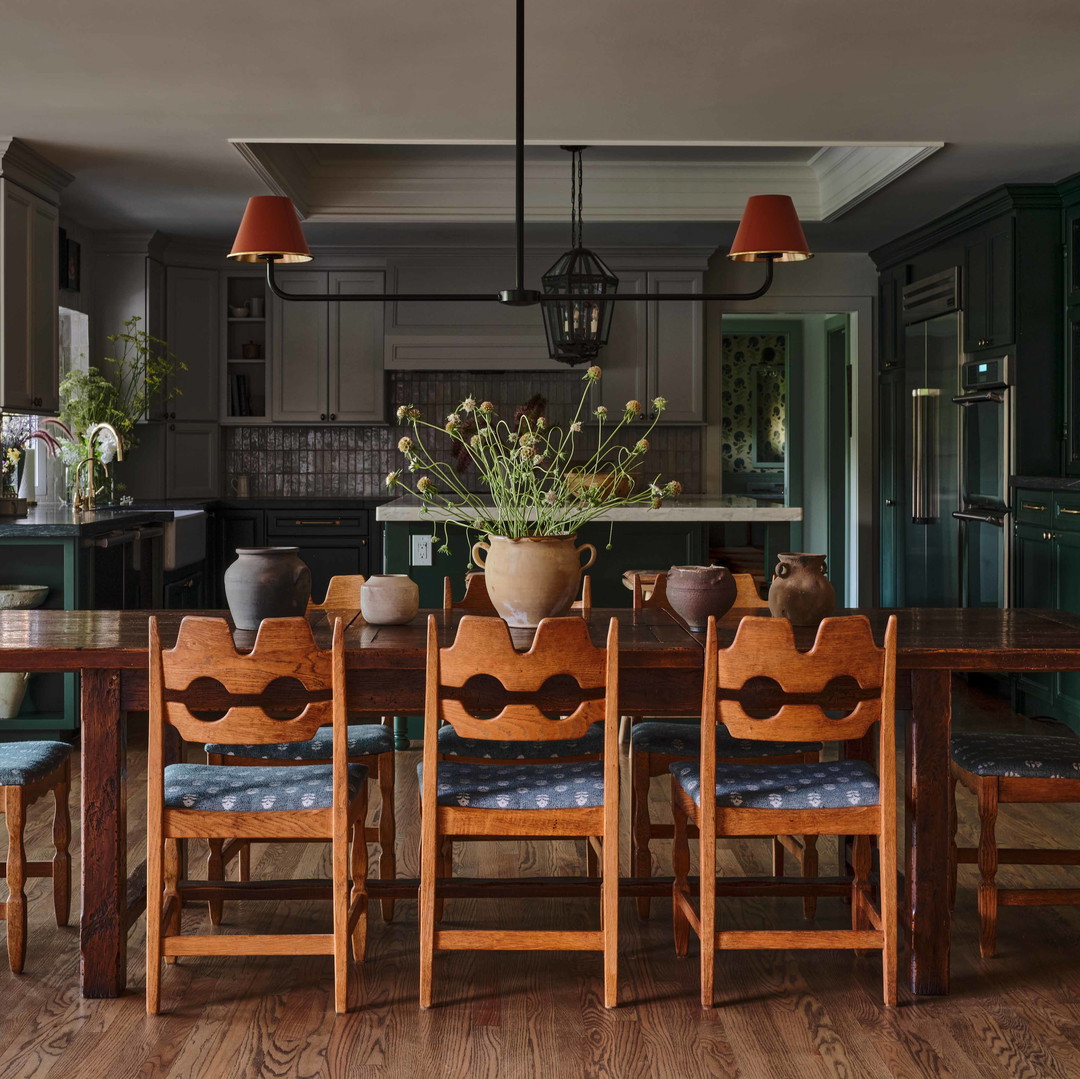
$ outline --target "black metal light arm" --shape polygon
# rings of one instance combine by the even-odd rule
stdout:
[[[275,279],[275,255],[262,255],[261,259],[266,262],[266,279],[269,290],[280,299],[289,301],[342,302],[346,301],[391,302],[471,302],[496,300],[510,306],[532,306],[547,302],[601,302],[695,301],[746,301],[758,298],[766,293],[773,284],[774,259],[766,256],[766,274],[764,282],[758,289],[744,293],[666,293],[646,292],[605,294],[602,298],[590,293],[580,294],[542,293],[535,290],[521,289],[505,290],[501,292],[452,293],[292,293],[281,288]]]

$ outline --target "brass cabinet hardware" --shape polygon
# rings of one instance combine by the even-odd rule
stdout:
[[[1058,510],[1059,514],[1072,515],[1080,515],[1080,509],[1069,508],[1060,506]]]
[[[339,520],[295,520],[293,525],[302,526],[340,526],[343,522]]]
[[[1047,505],[1028,502],[1022,503],[1022,509],[1027,510],[1043,512],[1047,509]]]

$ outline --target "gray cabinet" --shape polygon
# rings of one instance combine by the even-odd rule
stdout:
[[[166,424],[165,441],[165,498],[176,499],[212,497],[218,495],[219,479],[219,428],[216,421],[184,422],[171,420]]]
[[[59,411],[58,328],[58,207],[7,179],[0,179],[0,346],[0,408],[25,411],[52,412]]]
[[[166,403],[169,420],[204,422],[218,419],[220,378],[218,374],[220,279],[216,270],[169,266],[166,275],[166,335],[170,349],[187,370],[177,371],[170,387],[180,391]]]
[[[273,420],[286,423],[351,422],[384,422],[384,379],[382,361],[382,304],[279,301],[272,302],[271,357],[273,392],[271,410]],[[289,271],[277,274],[282,289],[298,293],[380,292],[384,288],[383,272],[331,272]]]

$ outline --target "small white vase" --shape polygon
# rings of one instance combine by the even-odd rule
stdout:
[[[366,622],[376,625],[398,625],[410,622],[419,611],[419,589],[417,584],[404,574],[382,574],[369,576],[361,587],[360,594],[361,613]]]

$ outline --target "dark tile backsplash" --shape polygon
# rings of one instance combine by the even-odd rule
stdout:
[[[231,479],[241,473],[249,476],[252,496],[371,497],[385,493],[384,477],[403,460],[395,445],[404,432],[400,427],[258,425],[223,428],[225,479],[224,489],[229,491]],[[400,404],[413,404],[420,408],[425,417],[440,424],[468,392],[478,401],[492,400],[502,416],[511,417],[515,408],[539,392],[547,399],[546,415],[553,424],[569,423],[581,391],[581,371],[561,372],[531,372],[520,374],[481,372],[393,372],[388,377],[388,407],[391,417]],[[646,472],[681,481],[687,492],[701,491],[703,430],[699,428],[656,428],[650,439],[652,446],[646,458]],[[638,438],[646,425],[642,423],[629,429],[629,438]],[[606,402],[613,411],[623,402]]]

